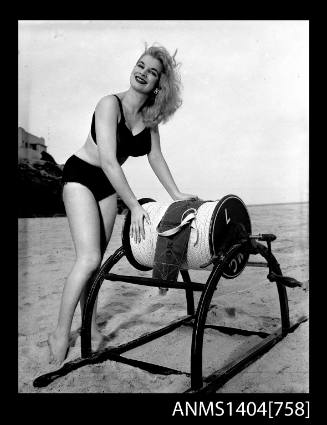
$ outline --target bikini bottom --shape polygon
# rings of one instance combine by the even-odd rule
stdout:
[[[66,162],[63,169],[62,181],[62,185],[68,182],[77,182],[87,187],[91,191],[95,198],[97,202],[98,202],[116,192],[102,168],[93,165],[81,159],[75,155],[72,155]]]

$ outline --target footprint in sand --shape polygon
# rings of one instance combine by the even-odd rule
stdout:
[[[44,347],[48,347],[48,341],[46,340],[42,340],[44,341],[40,341],[36,343],[37,346],[41,348]]]
[[[227,307],[226,306],[225,311],[229,317],[235,317],[236,313],[236,309],[233,307]]]
[[[147,312],[151,313],[152,312],[156,311],[161,308],[164,307],[164,304],[161,303],[157,303],[152,305],[148,308]]]
[[[135,297],[137,294],[137,292],[132,291],[129,291],[125,292],[121,295],[128,297]]]

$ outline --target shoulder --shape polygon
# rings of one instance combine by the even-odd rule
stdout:
[[[103,97],[98,101],[98,102],[95,109],[96,112],[117,112],[119,109],[118,101],[116,97],[113,95],[107,95]]]

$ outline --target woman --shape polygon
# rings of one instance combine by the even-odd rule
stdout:
[[[138,243],[144,235],[143,220],[150,222],[148,214],[138,202],[126,178],[121,166],[129,156],[141,156],[147,154],[149,162],[154,172],[173,200],[183,200],[197,197],[189,194],[181,193],[176,185],[161,151],[158,124],[167,121],[181,105],[180,94],[180,81],[175,58],[162,46],[153,46],[146,49],[136,64],[130,76],[130,86],[127,91],[103,97],[97,105],[92,119],[91,130],[84,145],[66,162],[63,172],[63,198],[76,253],[76,260],[65,284],[62,296],[57,327],[49,336],[48,341],[51,361],[60,364],[66,357],[69,346],[69,337],[73,316],[79,300],[82,312],[85,300],[85,286],[92,275],[98,268],[112,233],[117,211],[117,192],[131,212],[131,236]],[[93,313],[91,333],[93,342],[100,344],[103,338],[96,325],[96,305]]]

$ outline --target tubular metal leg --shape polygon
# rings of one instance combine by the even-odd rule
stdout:
[[[185,292],[186,292],[187,308],[187,314],[190,315],[194,315],[195,311],[194,300],[194,294],[192,289],[186,289]],[[189,283],[191,282],[191,279],[188,271],[186,270],[180,270],[180,272],[184,282]]]
[[[103,282],[105,274],[109,272],[110,270],[125,254],[123,247],[120,247],[109,257],[101,267],[92,280],[89,287],[83,312],[81,334],[81,357],[84,358],[88,357],[92,354],[91,341],[91,323],[93,312],[94,304],[100,288]]]
[[[279,298],[281,317],[282,328],[284,334],[287,333],[290,328],[289,310],[287,290],[286,290],[285,286],[277,282],[276,282]],[[265,258],[268,264],[269,269],[269,273],[274,272],[279,275],[283,275],[280,266],[275,257],[269,249],[260,243],[256,242],[256,247],[257,251]]]
[[[193,330],[191,352],[191,389],[196,391],[203,386],[202,352],[203,352],[203,339],[206,319],[210,305],[214,292],[223,273],[224,268],[237,253],[238,250],[244,250],[244,243],[236,244],[230,249],[222,260],[215,265],[207,281],[205,289],[201,296],[198,306]],[[288,300],[286,288],[281,284],[276,282],[279,298],[281,318],[281,335],[273,334],[263,343],[259,345],[253,353],[249,353],[240,363],[240,367],[245,367],[249,360],[255,358],[255,354],[260,352],[261,348],[270,344],[275,343],[289,332],[290,326]],[[272,271],[279,275],[282,275],[280,267],[276,259],[269,249],[258,243],[257,246],[257,253],[260,253],[267,261],[270,273]]]
[[[288,301],[287,291],[285,287],[282,284],[276,283],[279,296],[280,309],[281,313],[281,320],[282,324],[283,334],[287,334],[290,328],[289,310]]]
[[[191,351],[191,387],[194,391],[203,385],[203,369],[202,365],[203,339],[206,320],[211,301],[219,280],[221,277],[225,266],[236,252],[243,246],[239,244],[233,246],[226,255],[224,260],[216,265],[214,267],[207,281],[205,289],[202,294],[198,305],[193,329]]]

